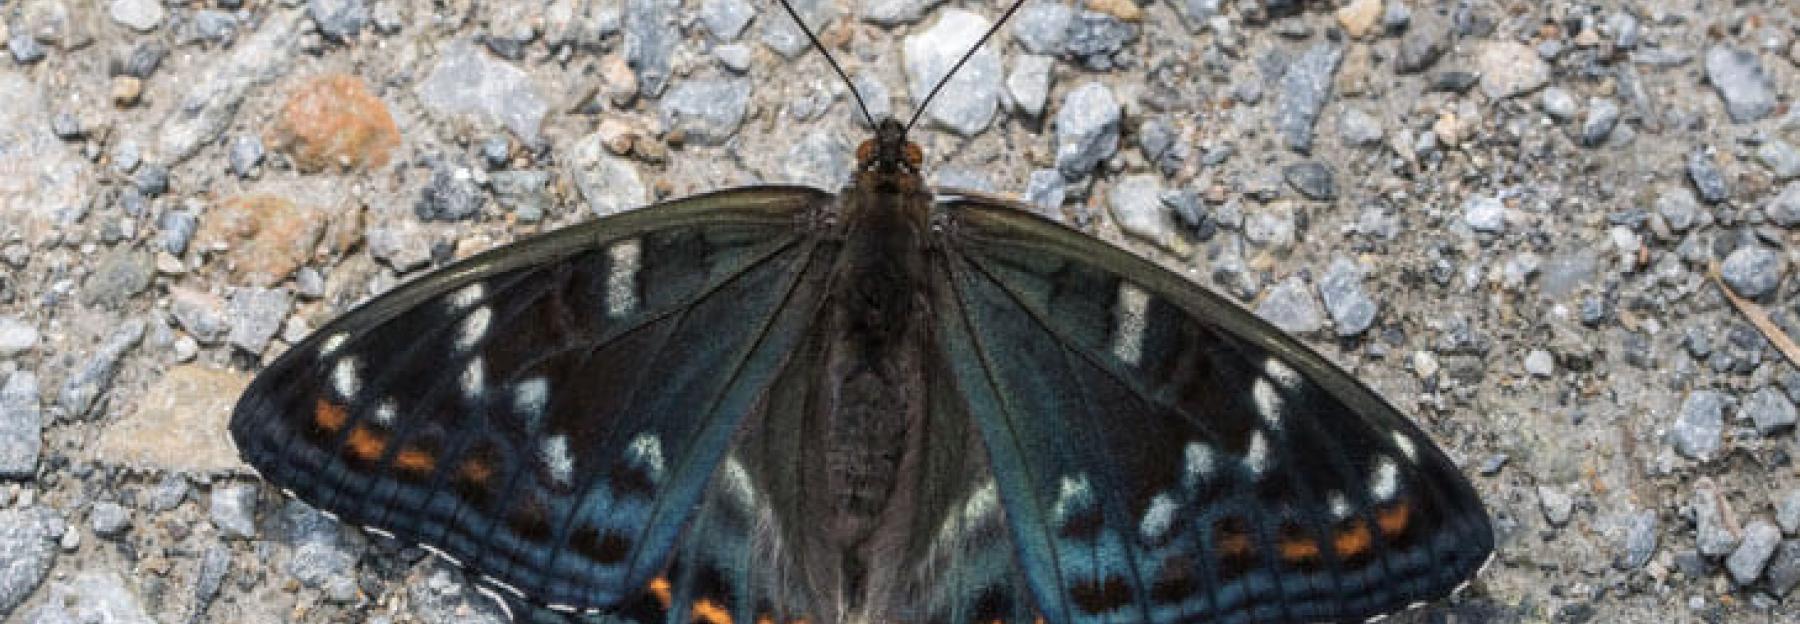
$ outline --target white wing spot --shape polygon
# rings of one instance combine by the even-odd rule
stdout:
[[[534,431],[547,405],[548,395],[548,380],[542,377],[533,377],[518,382],[514,388],[514,407],[516,412],[526,418]]]
[[[1074,513],[1091,503],[1092,492],[1088,477],[1084,474],[1071,477],[1064,476],[1060,484],[1059,495],[1053,506],[1053,517],[1058,524],[1066,522],[1070,514]]]
[[[1384,457],[1378,461],[1371,483],[1370,489],[1371,493],[1376,500],[1384,502],[1392,500],[1398,492],[1398,469],[1392,460]]]
[[[1254,431],[1243,459],[1244,466],[1250,472],[1253,477],[1260,477],[1268,470],[1270,461],[1268,444],[1263,433],[1259,431]]]
[[[481,306],[464,318],[460,326],[455,342],[456,349],[460,351],[469,349],[481,340],[488,332],[492,317],[492,309],[487,306]]]
[[[971,525],[985,518],[995,512],[999,508],[996,483],[991,478],[985,480],[965,502],[961,512],[963,522]]]
[[[1114,312],[1115,327],[1113,332],[1112,351],[1114,355],[1124,362],[1135,365],[1139,363],[1142,356],[1143,339],[1146,327],[1149,295],[1134,285],[1122,281],[1119,286],[1117,305]]]
[[[1264,369],[1265,375],[1276,382],[1284,388],[1292,391],[1300,388],[1303,380],[1296,371],[1285,363],[1272,357],[1264,359]]]
[[[397,408],[392,399],[385,399],[377,407],[373,415],[374,422],[383,426],[392,428],[397,415]]]
[[[1267,427],[1272,430],[1280,430],[1282,423],[1283,400],[1273,384],[1265,377],[1258,377],[1252,384],[1252,397],[1258,412]]]
[[[480,398],[485,390],[485,378],[483,360],[479,357],[471,359],[463,371],[460,378],[461,388],[465,397],[471,400]]]
[[[636,281],[640,266],[641,246],[637,239],[629,239],[617,243],[608,248],[608,253],[611,266],[607,279],[607,311],[610,316],[616,318],[625,316],[633,312],[639,304]]]
[[[346,357],[337,361],[333,368],[332,375],[333,389],[346,401],[354,400],[360,388],[360,378],[357,361],[351,357]]]
[[[1415,443],[1404,433],[1400,431],[1394,431],[1392,435],[1395,444],[1408,461],[1417,461],[1417,449]]]
[[[1186,488],[1191,491],[1198,489],[1207,480],[1211,478],[1215,469],[1213,449],[1203,443],[1197,441],[1188,443],[1184,452],[1184,468],[1183,483]]]
[[[1342,520],[1346,518],[1351,514],[1353,510],[1345,494],[1340,491],[1333,491],[1328,494],[1328,506],[1329,512],[1334,520]]]
[[[1177,509],[1177,504],[1172,497],[1164,493],[1153,497],[1141,520],[1140,531],[1143,537],[1148,540],[1157,540],[1164,536],[1172,525]]]
[[[647,433],[642,433],[632,439],[627,448],[627,455],[630,460],[645,468],[649,473],[653,482],[660,482],[665,466],[665,462],[659,439],[654,435]]]
[[[544,437],[539,450],[540,458],[553,480],[559,484],[566,486],[571,483],[574,469],[574,461],[569,449],[568,436],[561,434]]]
[[[348,341],[348,334],[340,332],[327,337],[321,344],[319,352],[322,356],[330,356],[335,354]]]
[[[724,475],[727,491],[733,494],[743,508],[752,509],[756,507],[756,498],[754,486],[744,466],[735,456],[727,456],[725,463],[725,470]]]
[[[470,306],[481,300],[486,295],[484,284],[480,282],[474,282],[460,289],[451,294],[448,301],[452,307],[459,310]]]

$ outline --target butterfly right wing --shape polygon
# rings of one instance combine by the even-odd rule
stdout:
[[[741,422],[805,334],[821,295],[832,252],[806,229],[832,196],[809,188],[765,187],[722,192],[665,204],[566,229],[470,258],[381,296],[320,329],[269,366],[247,390],[234,412],[230,431],[244,458],[272,483],[348,521],[437,549],[502,587],[552,605],[578,609],[624,610],[650,593]]]

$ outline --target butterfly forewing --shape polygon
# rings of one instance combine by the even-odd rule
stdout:
[[[1419,430],[1367,389],[1303,346],[1239,308],[1141,259],[997,201],[964,197],[947,203],[937,294],[943,351],[983,433],[1025,570],[1046,618],[1061,622],[1306,621],[1354,619],[1384,613],[1447,593],[1483,563],[1492,546],[1491,529],[1478,499],[1452,463]]]
[[[829,266],[830,254],[802,233],[830,196],[809,189],[763,188],[702,196],[560,231],[464,261],[376,299],[319,330],[270,366],[241,398],[230,429],[244,457],[271,481],[355,524],[371,526],[437,549],[543,604],[615,608],[642,594],[653,575],[660,572],[739,424],[803,334],[823,289],[820,266]]]

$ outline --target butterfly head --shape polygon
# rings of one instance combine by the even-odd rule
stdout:
[[[880,174],[917,174],[922,164],[923,155],[920,147],[906,138],[906,126],[892,118],[885,118],[876,124],[875,136],[863,142],[857,150],[858,171]]]

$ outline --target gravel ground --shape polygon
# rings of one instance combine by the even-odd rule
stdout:
[[[929,128],[918,134],[934,182],[1019,195],[1068,223],[1137,251],[1232,296],[1322,350],[1414,415],[1470,473],[1497,521],[1499,557],[1463,596],[1403,619],[1438,622],[1800,622],[1800,479],[1795,428],[1800,374],[1766,336],[1800,333],[1794,233],[1800,219],[1800,6],[1784,0],[1642,2],[1173,0],[1141,6],[1127,0],[1033,1],[929,111]],[[252,478],[225,440],[224,418],[252,372],[337,312],[446,261],[529,234],[665,198],[765,180],[838,185],[865,130],[844,87],[772,4],[747,0],[547,0],[507,3],[334,0],[0,0],[0,508],[0,614],[9,622],[499,621],[462,573],[421,551],[343,527]],[[999,9],[991,2],[799,0],[877,112],[904,112]],[[1715,264],[1725,284],[1773,321],[1764,331],[1735,309],[1709,273]]]

